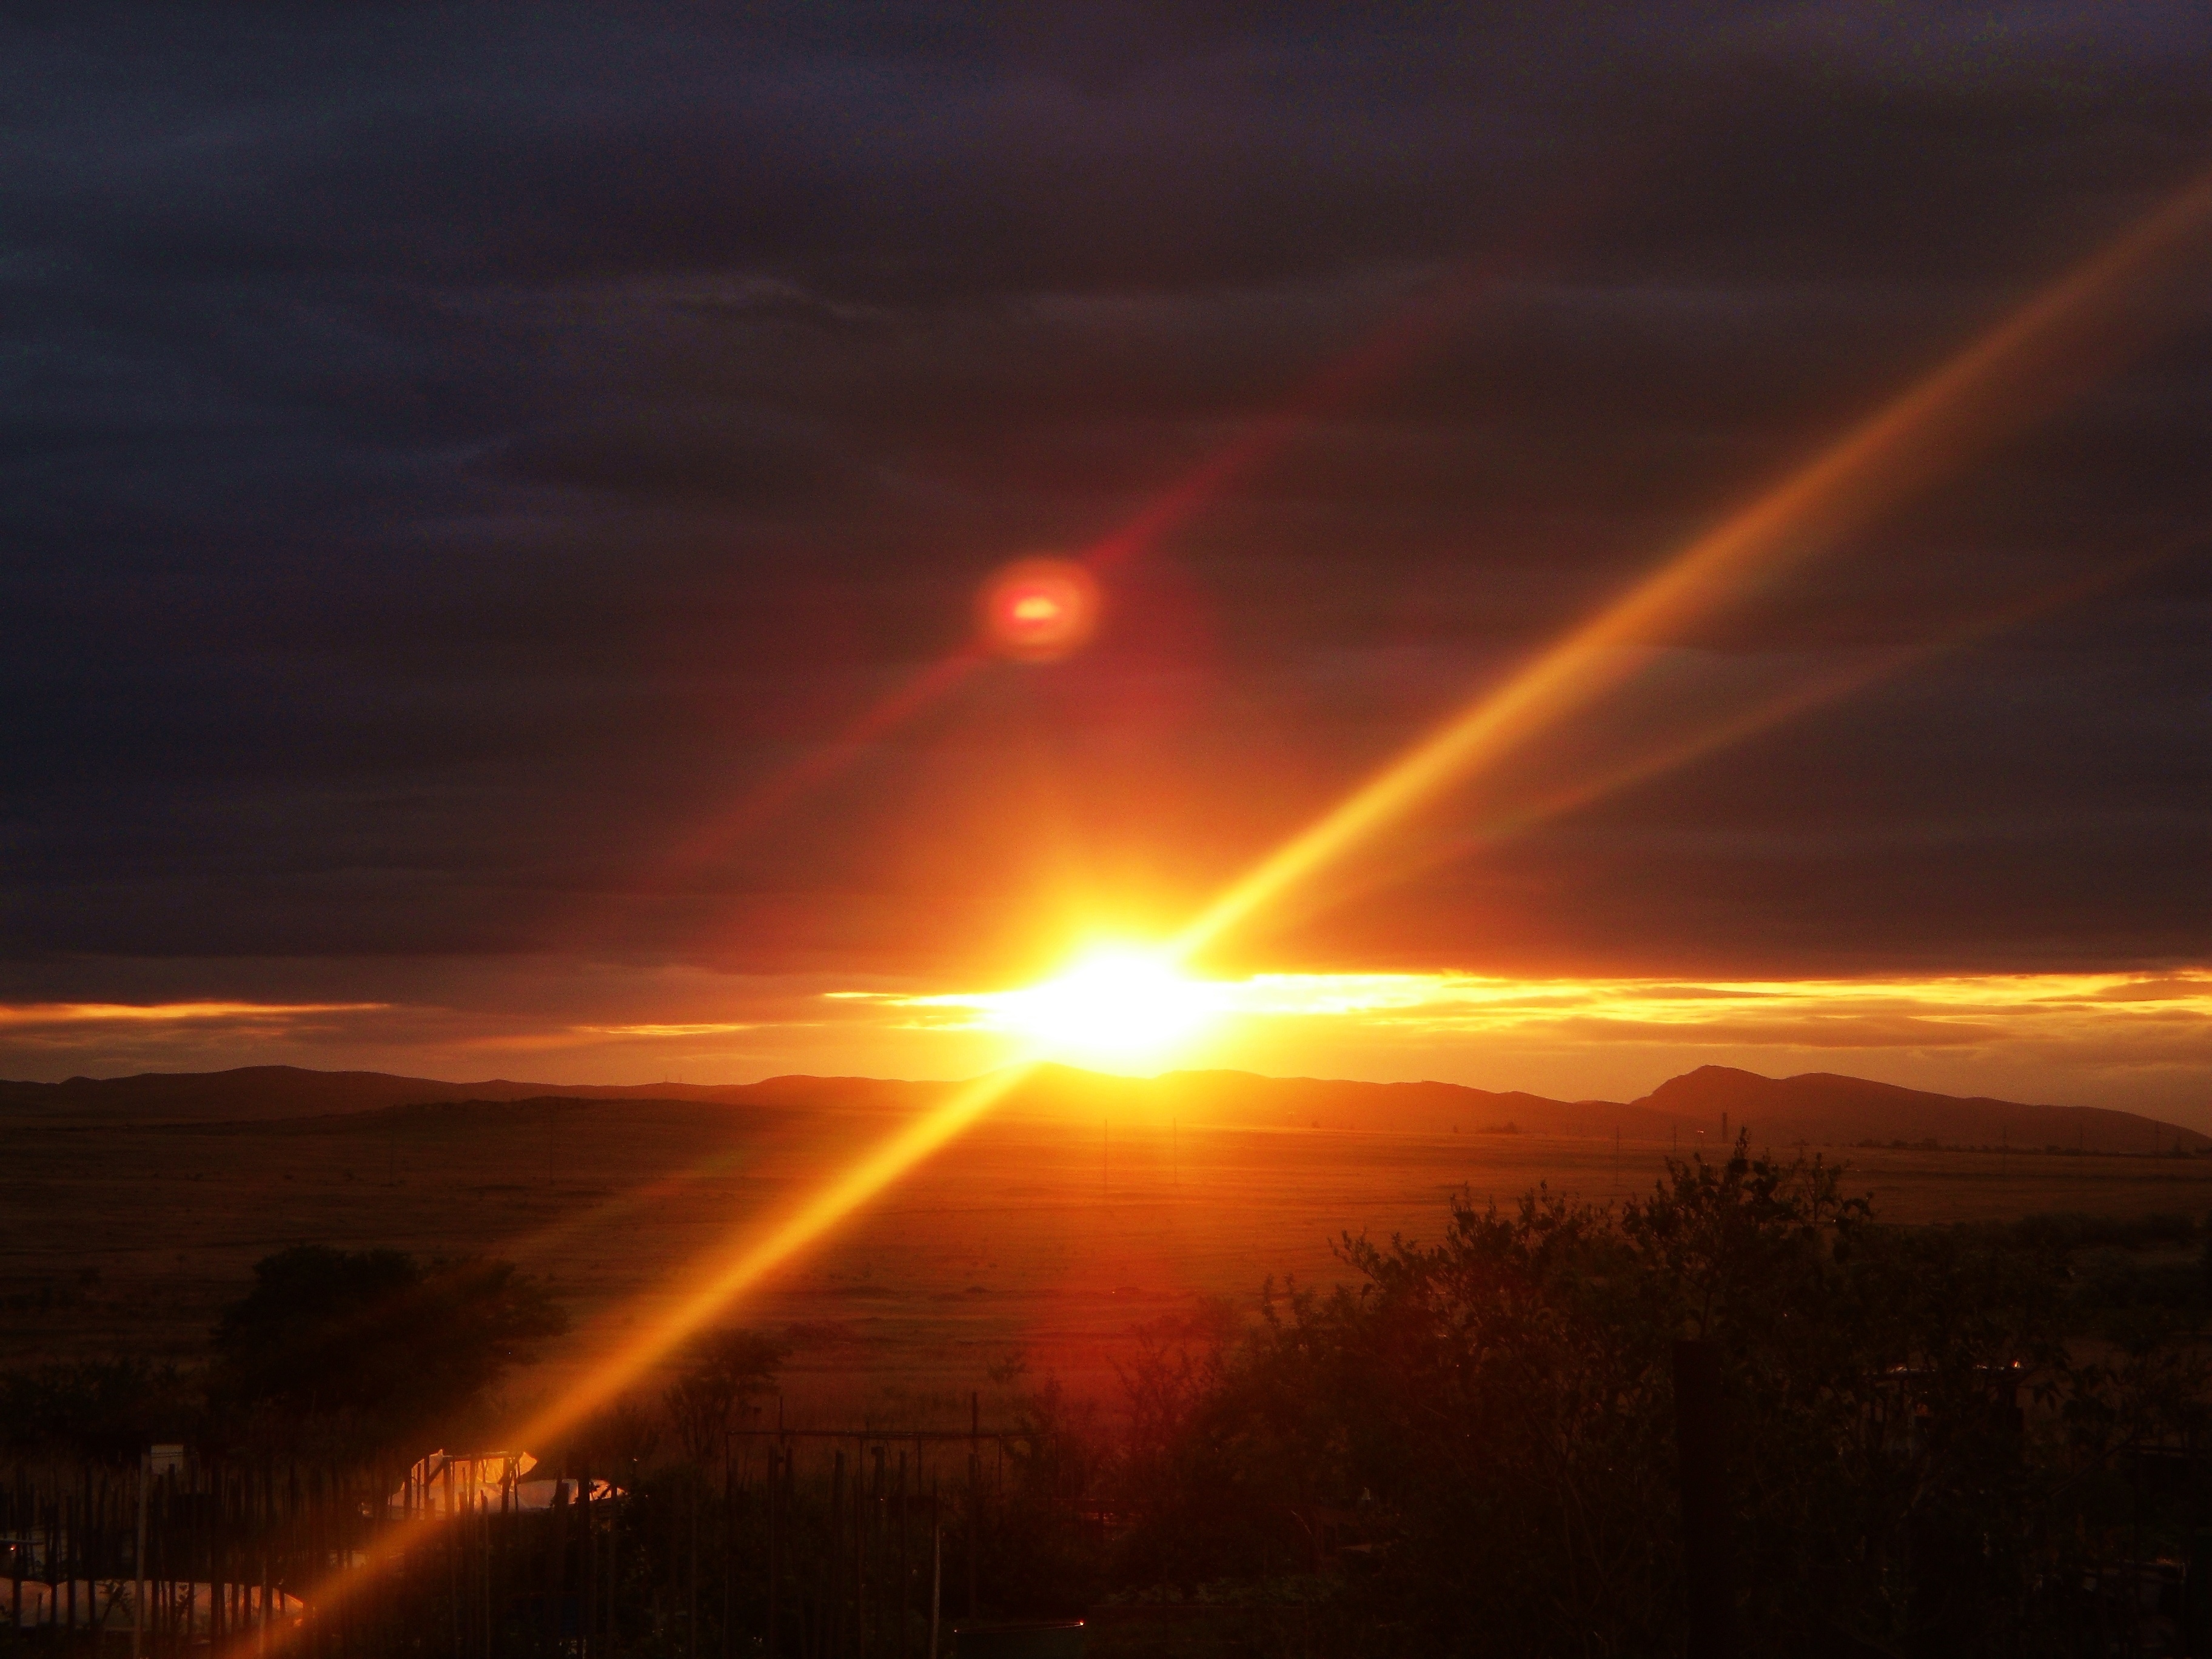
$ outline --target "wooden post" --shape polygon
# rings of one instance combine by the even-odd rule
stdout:
[[[581,1592],[580,1652],[586,1656],[605,1653],[605,1645],[599,1637],[599,1583],[593,1480],[587,1461],[582,1464],[579,1477],[579,1494],[581,1500]]]
[[[897,1582],[895,1659],[906,1659],[908,1650],[908,1620],[910,1590],[908,1488],[907,1474],[908,1457],[903,1449],[898,1455],[896,1484],[898,1528],[896,1565]]]
[[[779,1449],[772,1443],[768,1454],[769,1516],[768,1579],[765,1628],[765,1646],[770,1659],[779,1654],[778,1636],[779,1586],[781,1570],[781,1544],[782,1480],[781,1477]]]
[[[10,1611],[11,1630],[20,1634],[21,1628],[21,1590],[23,1562],[20,1547],[11,1547],[9,1553],[10,1587]],[[9,1531],[27,1535],[30,1530],[28,1516],[24,1504],[20,1465],[12,1494],[13,1501],[9,1511]],[[143,1527],[141,1552],[143,1559]]]
[[[620,1595],[619,1561],[619,1528],[621,1509],[611,1504],[608,1515],[606,1552],[607,1557],[607,1587],[605,1620],[607,1652],[611,1655],[616,1650],[618,1640],[618,1616]],[[637,1486],[635,1466],[633,1462],[630,1491],[635,1493]]]
[[[1725,1435],[1718,1349],[1708,1340],[1680,1340],[1674,1344],[1674,1360],[1686,1602],[1687,1659],[1734,1659],[1735,1649],[1733,1575],[1729,1546],[1730,1515],[1725,1476]]]
[[[928,1652],[927,1659],[939,1659],[939,1636],[940,1620],[942,1565],[942,1525],[937,1503],[937,1486],[933,1480],[932,1490],[933,1540],[933,1572],[930,1602]]]
[[[480,1552],[480,1564],[482,1653],[485,1659],[490,1659],[496,1650],[498,1630],[494,1615],[495,1583],[495,1537],[490,1495],[482,1491],[480,1483],[475,1502],[477,1516],[477,1536]]]
[[[453,1457],[448,1455],[442,1470],[444,1490],[444,1529],[448,1570],[449,1630],[453,1659],[459,1659],[461,1652],[462,1563],[464,1537],[460,1528]]]
[[[980,1534],[981,1480],[980,1436],[980,1390],[971,1392],[971,1439],[969,1462],[969,1489],[967,1542],[967,1617],[972,1620],[978,1616],[977,1577]]]
[[[562,1617],[567,1589],[566,1566],[568,1531],[570,1516],[571,1487],[564,1460],[554,1483],[546,1529],[550,1558],[546,1567],[547,1650],[557,1653],[563,1650]]]
[[[272,1643],[272,1628],[274,1577],[271,1569],[270,1547],[276,1527],[276,1504],[273,1466],[264,1463],[262,1474],[259,1547],[260,1618],[256,1643],[258,1659],[266,1659]]]
[[[147,1546],[149,1491],[151,1455],[150,1448],[142,1453],[138,1486],[136,1546],[134,1556],[133,1625],[131,1650],[132,1659],[142,1659],[145,1628],[144,1605],[148,1578],[145,1559]]]
[[[887,1448],[878,1443],[872,1450],[873,1468],[869,1503],[868,1534],[872,1550],[884,1554],[886,1514],[885,1459]],[[880,1579],[883,1563],[878,1562],[878,1572]],[[882,1599],[878,1589],[878,1601]]]
[[[215,1652],[222,1650],[228,1632],[227,1607],[228,1562],[225,1522],[225,1503],[228,1486],[219,1467],[211,1474],[205,1511],[208,1525],[207,1547],[210,1586],[210,1646]]]
[[[835,1450],[829,1508],[828,1554],[824,1583],[823,1625],[824,1659],[837,1654],[840,1633],[840,1603],[842,1538],[845,1474],[845,1455],[842,1447]]]
[[[851,1493],[853,1542],[852,1605],[848,1647],[854,1659],[866,1659],[867,1628],[866,1602],[866,1509],[862,1478],[863,1447],[856,1444]]]

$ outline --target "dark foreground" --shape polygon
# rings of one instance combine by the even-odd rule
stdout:
[[[2073,1655],[2212,1653],[2212,1375],[2204,1345],[2212,1238],[2186,1215],[1890,1226],[1828,1166],[1738,1157],[1675,1166],[1651,1197],[1595,1206],[1536,1191],[1503,1208],[1462,1201],[1438,1245],[1344,1243],[1346,1285],[1271,1294],[1256,1320],[1213,1303],[1136,1328],[1111,1402],[1085,1401],[1008,1368],[992,1417],[925,1433],[902,1424],[803,1433],[774,1421],[775,1338],[726,1331],[524,1467],[414,1462],[434,1445],[471,1445],[477,1371],[438,1396],[405,1389],[423,1367],[330,1364],[351,1322],[312,1324],[330,1297],[276,1297],[281,1257],[226,1320],[204,1372],[100,1364],[20,1372],[9,1380],[11,1572],[78,1591],[5,1590],[46,1624],[10,1637],[38,1651],[90,1650],[92,1609],[134,1577],[139,1457],[149,1427],[187,1449],[148,1489],[149,1646],[356,1656],[885,1656],[926,1653],[934,1601],[943,1652],[956,1622],[1084,1616],[1090,1653],[1678,1654],[1694,1626],[1744,1654]],[[416,1272],[414,1295],[474,1295],[514,1332],[556,1329],[526,1281],[485,1267]],[[387,1322],[370,1347],[434,1354]],[[299,1356],[313,1351],[332,1381],[305,1388]],[[398,1266],[332,1255],[332,1271]]]

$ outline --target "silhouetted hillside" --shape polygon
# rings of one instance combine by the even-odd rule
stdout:
[[[2040,1148],[2051,1146],[2094,1152],[2146,1152],[2212,1148],[2212,1137],[2130,1113],[2104,1109],[2024,1104],[1990,1098],[1951,1097],[1832,1073],[1808,1073],[1778,1080],[1727,1066],[1705,1066],[1664,1083],[1636,1105],[1705,1126],[1726,1113],[1732,1126],[1749,1125],[1756,1139],[1778,1145],[1794,1140],[1849,1142],[1864,1139],[1917,1141],[1929,1137],[1945,1144]]]
[[[1432,1081],[1394,1083],[1269,1078],[1237,1071],[1176,1072],[1145,1079],[1048,1065],[1037,1068],[1000,1103],[1004,1113],[1289,1129],[1312,1128],[1429,1134],[1525,1134],[1673,1141],[1685,1147],[1717,1147],[1726,1133],[1747,1126],[1759,1146],[1898,1141],[2110,1152],[2189,1152],[2212,1148],[2212,1136],[2124,1111],[1953,1097],[1824,1073],[1779,1079],[1713,1066],[1670,1079],[1636,1102],[1567,1101]],[[491,1103],[562,1099],[687,1101],[788,1111],[904,1114],[943,1098],[959,1085],[854,1078],[779,1077],[744,1085],[553,1085],[501,1079],[459,1083],[363,1072],[331,1073],[274,1066],[207,1073],[155,1073],[51,1084],[0,1082],[0,1111],[9,1116],[178,1122],[325,1117],[441,1103]]]
[[[1047,1065],[1009,1097],[1004,1109],[1068,1113],[1075,1115],[1121,1114],[1184,1122],[1290,1129],[1317,1127],[1440,1134],[1516,1133],[1610,1138],[1617,1130],[1630,1139],[1665,1139],[1676,1124],[1674,1119],[1642,1107],[1601,1101],[1565,1102],[1518,1091],[1493,1091],[1437,1081],[1387,1083],[1297,1078],[1280,1079],[1235,1071],[1179,1072],[1133,1079]]]
[[[787,1108],[834,1106],[892,1110],[918,1103],[943,1086],[890,1080],[787,1076],[745,1085],[697,1085],[666,1082],[624,1085],[569,1085],[495,1079],[459,1083],[368,1072],[325,1072],[277,1065],[201,1073],[146,1073],[112,1079],[74,1078],[58,1084],[0,1080],[0,1109],[20,1114],[160,1121],[237,1121],[352,1114],[428,1103],[520,1101],[556,1097],[612,1100],[683,1100],[761,1104]]]

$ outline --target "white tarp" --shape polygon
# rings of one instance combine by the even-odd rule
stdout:
[[[389,1514],[404,1516],[438,1516],[453,1510],[543,1510],[552,1507],[558,1487],[562,1502],[574,1503],[580,1496],[577,1480],[529,1479],[539,1462],[527,1452],[495,1452],[457,1455],[441,1449],[419,1459],[388,1501]],[[588,1497],[595,1501],[621,1495],[619,1490],[604,1480],[591,1480]]]

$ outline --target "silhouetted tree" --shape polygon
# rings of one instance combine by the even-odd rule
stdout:
[[[1130,1373],[1123,1498],[1139,1521],[1121,1545],[1121,1570],[1137,1583],[1258,1577],[1292,1563],[1291,1516],[1350,1510],[1375,1547],[1339,1585],[1371,1651],[1632,1654],[1680,1650],[1684,1624],[1671,1345],[1700,1336],[1718,1352],[1728,1430],[1723,1481],[1735,1520],[1736,1593],[1748,1652],[2027,1653],[2074,1651],[2082,1586],[2099,1551],[2154,1549],[2140,1497],[2123,1540],[2096,1494],[2141,1449],[2198,1444],[2212,1428],[2191,1310],[2169,1309],[2150,1267],[2100,1290],[2069,1274],[2073,1253],[2110,1231],[2063,1218],[2002,1227],[1887,1228],[1822,1163],[1753,1158],[1741,1141],[1725,1161],[1675,1163],[1650,1196],[1615,1207],[1589,1206],[1537,1188],[1509,1209],[1458,1203],[1439,1243],[1342,1241],[1358,1285],[1269,1297],[1255,1329],[1212,1354],[1146,1351]]]
[[[0,1446],[17,1455],[64,1452],[97,1462],[132,1462],[149,1439],[183,1437],[198,1431],[204,1414],[198,1379],[172,1365],[126,1358],[46,1364],[0,1374]]]
[[[787,1352],[783,1345],[763,1334],[746,1328],[726,1328],[700,1333],[685,1346],[679,1358],[676,1375],[663,1391],[663,1401],[684,1454],[695,1467],[707,1467],[724,1449],[736,1413],[770,1388]]]
[[[532,1353],[529,1344],[565,1332],[568,1320],[540,1286],[510,1263],[478,1258],[428,1263],[388,1249],[355,1253],[310,1244],[291,1248],[256,1263],[252,1291],[226,1310],[214,1335],[218,1384],[228,1402],[297,1425],[336,1427],[381,1448],[434,1434]]]

